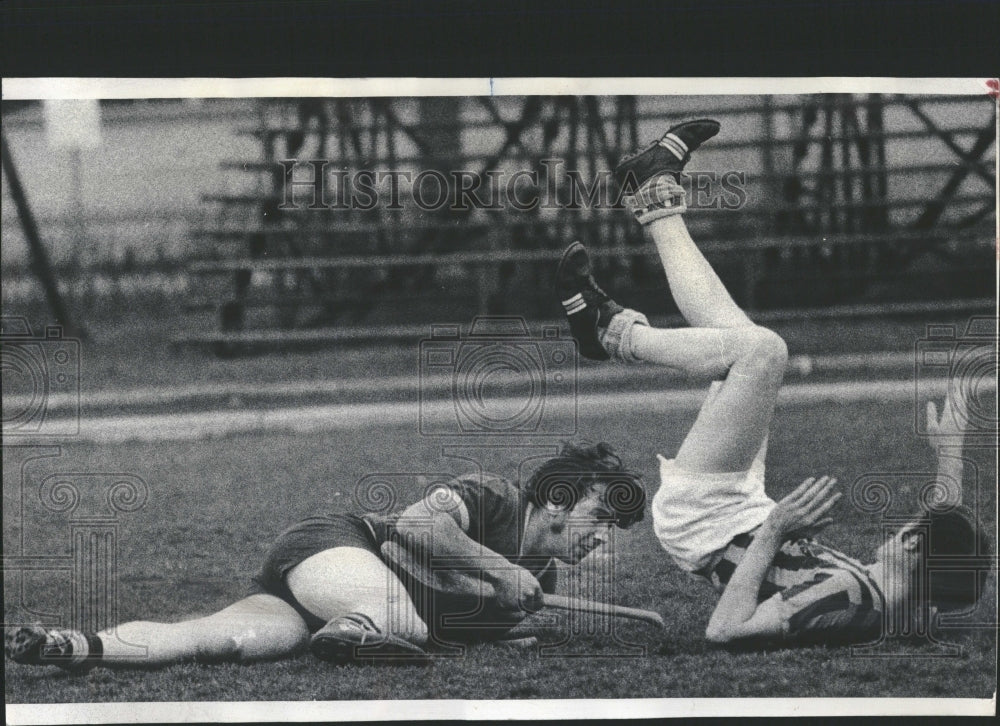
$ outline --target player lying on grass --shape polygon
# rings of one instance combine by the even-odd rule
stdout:
[[[808,479],[777,504],[764,492],[764,466],[768,431],[786,365],[786,343],[775,333],[756,325],[739,309],[691,238],[682,218],[686,196],[677,179],[693,151],[719,131],[718,122],[700,119],[673,127],[659,142],[623,160],[614,174],[626,190],[625,205],[654,241],[674,299],[690,328],[655,329],[642,314],[616,304],[595,282],[587,251],[577,242],[566,250],[557,273],[557,291],[582,354],[593,359],[652,363],[715,381],[674,459],[660,458],[660,487],[652,502],[654,531],[662,545],[680,567],[711,582],[722,594],[707,627],[706,637],[716,643],[761,638],[865,641],[878,636],[884,618],[900,622],[919,610],[918,575],[929,557],[984,555],[988,545],[984,532],[960,504],[961,459],[941,457],[939,483],[950,485],[947,511],[925,510],[883,543],[868,567],[810,538],[831,522],[830,511],[839,498],[831,478]],[[978,578],[967,572],[933,573],[929,594],[931,603],[941,610],[970,608],[981,594],[986,572],[982,566]],[[948,446],[962,446],[962,396],[949,397],[939,420],[932,405],[928,422]]]
[[[330,661],[418,662],[427,656],[422,647],[430,640],[455,642],[455,635],[485,639],[500,637],[528,614],[541,608],[542,593],[555,591],[556,559],[574,565],[609,539],[611,527],[627,528],[643,518],[646,497],[637,476],[628,471],[608,444],[589,445],[566,443],[558,455],[541,464],[522,489],[497,475],[471,474],[430,486],[424,498],[401,512],[385,515],[324,515],[307,518],[283,532],[269,550],[249,596],[212,615],[175,623],[131,622],[95,634],[30,626],[9,629],[4,646],[8,657],[21,664],[58,665],[71,670],[85,670],[93,666],[150,667],[192,660],[243,662],[292,656],[308,646],[317,657]],[[447,595],[429,592],[405,573],[392,571],[380,548],[389,539],[410,543],[422,537],[430,557],[447,559],[463,570],[475,569],[496,592],[478,619],[465,617],[461,626],[442,634],[428,624],[441,622],[449,607]],[[468,602],[458,612],[469,613]]]

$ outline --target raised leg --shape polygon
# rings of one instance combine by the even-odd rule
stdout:
[[[768,431],[787,362],[787,347],[779,335],[754,324],[736,304],[690,236],[682,218],[678,215],[654,220],[647,227],[660,256],[675,301],[692,329],[660,330],[642,326],[632,327],[631,352],[638,359],[676,367],[689,373],[714,377],[724,376],[723,385],[703,405],[676,458],[677,466],[691,471],[710,472],[729,472],[746,470],[759,451]]]
[[[620,308],[594,281],[586,251],[577,242],[567,250],[557,271],[556,288],[583,356],[596,359],[616,358],[626,362],[647,362],[671,367],[686,374],[724,381],[703,405],[675,460],[678,468],[705,473],[746,472],[763,448],[787,361],[787,347],[776,333],[755,325],[736,304],[691,237],[681,216],[686,210],[685,193],[677,179],[693,151],[719,131],[718,123],[704,118],[675,126],[649,147],[623,159],[615,171],[626,208],[648,232],[656,246],[675,300],[691,329],[653,329],[643,314]]]
[[[660,255],[675,302],[692,328],[665,330],[638,325],[632,326],[629,338],[631,353],[636,359],[673,367],[692,375],[724,379],[722,385],[703,405],[676,458],[677,465],[685,470],[710,473],[742,471],[748,469],[765,440],[787,361],[787,349],[783,340],[773,332],[755,325],[735,303],[714,271],[692,240],[681,217],[672,216],[652,221],[647,227]]]
[[[669,283],[673,298],[688,324],[696,328],[731,328],[755,325],[736,304],[719,278],[691,237],[681,214],[657,219],[645,226],[656,247]]]

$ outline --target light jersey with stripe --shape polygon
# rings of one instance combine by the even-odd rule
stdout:
[[[775,597],[781,614],[784,637],[800,640],[864,642],[878,636],[886,603],[883,593],[862,564],[839,551],[814,541],[805,539],[784,543],[774,558],[758,593],[758,604]],[[708,576],[713,585],[721,592],[728,583],[753,539],[753,533],[745,533],[734,538]]]

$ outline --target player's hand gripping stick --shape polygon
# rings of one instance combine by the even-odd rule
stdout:
[[[381,552],[385,559],[424,585],[438,592],[454,595],[474,597],[495,598],[495,593],[491,585],[472,573],[453,569],[433,568],[422,557],[394,541],[387,541],[381,545]],[[572,597],[545,593],[542,598],[543,606],[556,609],[597,614],[641,621],[663,628],[665,623],[659,614],[652,611]]]

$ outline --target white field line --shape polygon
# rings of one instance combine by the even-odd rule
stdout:
[[[358,403],[281,408],[82,418],[78,434],[58,441],[82,441],[105,444],[139,441],[143,442],[193,440],[249,433],[272,432],[310,433],[408,425],[418,434],[421,422],[431,430],[440,431],[450,421],[455,429],[455,406],[450,400],[427,402],[422,407],[417,403]],[[629,392],[555,397],[545,401],[545,416],[559,418],[615,415],[626,417],[635,411],[651,412],[690,411],[698,408],[707,394],[706,389],[653,392]],[[779,394],[778,406],[827,401],[914,401],[917,388],[912,380],[787,384]],[[943,398],[948,380],[940,379],[921,384],[921,393]],[[57,441],[48,437],[15,435],[6,431],[5,438],[8,443]],[[992,391],[996,390],[995,382],[991,380],[984,383]]]
[[[148,387],[125,390],[82,392],[78,394],[52,393],[46,400],[46,409],[51,412],[80,409],[112,407],[119,408],[146,405],[165,405],[189,401],[204,397],[233,398],[268,396],[275,397],[293,397],[323,394],[327,395],[370,392],[374,386],[381,392],[437,392],[446,391],[452,386],[453,376],[436,374],[426,376],[404,375],[379,378],[376,384],[369,378],[299,381],[267,384],[215,383],[166,387]],[[825,355],[818,356],[802,355],[791,356],[788,363],[788,374],[862,369],[876,371],[899,371],[915,366],[915,352],[886,352],[882,353]],[[661,380],[681,377],[657,366],[629,366],[610,365],[577,370],[577,383],[612,381],[628,377],[631,381],[651,379]],[[15,410],[27,409],[35,403],[35,397],[23,394],[4,396],[4,404]]]

